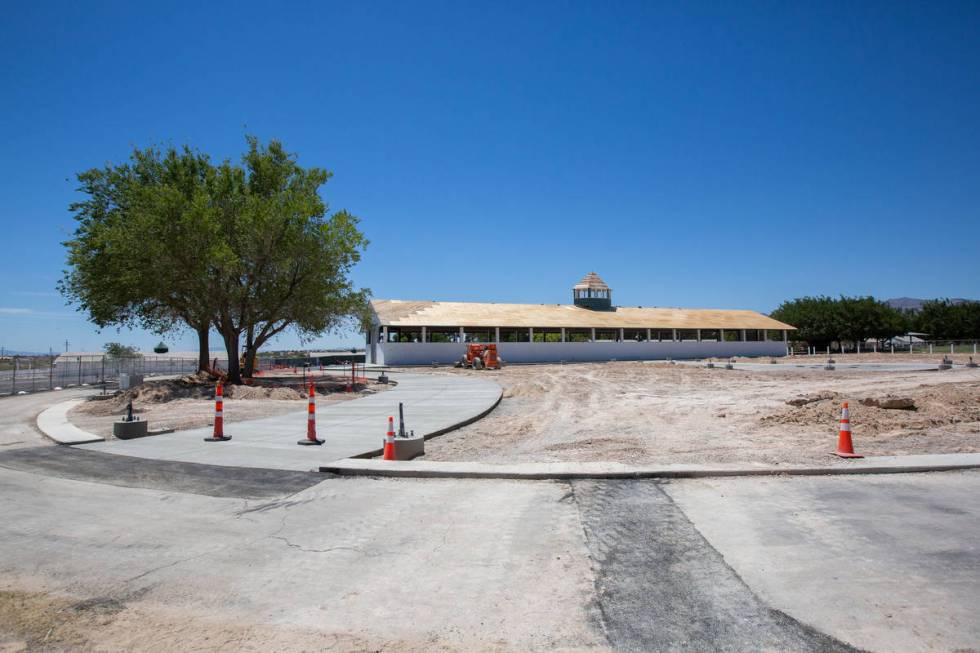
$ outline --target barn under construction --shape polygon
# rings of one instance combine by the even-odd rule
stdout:
[[[573,304],[519,304],[386,300],[372,300],[372,327],[366,335],[367,360],[371,363],[390,365],[446,364],[460,359],[467,343],[496,343],[501,357],[509,363],[575,362],[621,360],[688,359],[710,357],[785,355],[788,332],[795,328],[753,311],[631,307],[613,306],[611,288],[593,271],[573,287]]]

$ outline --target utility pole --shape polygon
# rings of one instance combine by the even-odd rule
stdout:
[[[65,345],[65,352],[68,353],[69,349],[69,342],[66,338]]]

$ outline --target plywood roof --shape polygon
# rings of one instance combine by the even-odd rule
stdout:
[[[415,327],[425,326],[432,327],[555,327],[578,328],[650,328],[679,329],[793,329],[795,328],[754,311],[742,310],[618,307],[612,311],[595,311],[573,305],[551,304],[518,304],[385,300],[372,300],[372,307],[381,325],[388,326]]]

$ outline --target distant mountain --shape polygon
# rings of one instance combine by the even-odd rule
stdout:
[[[903,310],[907,309],[915,311],[921,310],[923,303],[934,300],[904,297],[884,300],[890,307]],[[952,304],[956,305],[968,302],[975,301],[961,298],[950,298]]]

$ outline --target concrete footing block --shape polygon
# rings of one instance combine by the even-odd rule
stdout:
[[[148,424],[147,420],[137,419],[132,421],[120,420],[113,423],[113,435],[118,439],[124,440],[144,437],[148,435]]]
[[[395,437],[394,442],[394,450],[395,460],[411,460],[419,456],[424,455],[424,437],[404,438]]]

